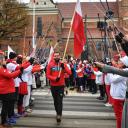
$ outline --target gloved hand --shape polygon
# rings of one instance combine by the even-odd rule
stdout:
[[[123,39],[124,35],[120,32],[118,35]]]
[[[65,63],[61,63],[61,65],[60,65],[62,69],[65,69],[64,64]]]
[[[122,43],[122,38],[118,35],[116,35],[115,38],[117,42]]]
[[[57,83],[60,79],[60,77],[57,77],[56,80]]]
[[[29,59],[29,61],[31,64],[32,65],[33,64],[35,59],[32,57]]]
[[[22,74],[24,70],[24,68],[22,67],[20,68],[21,74]]]

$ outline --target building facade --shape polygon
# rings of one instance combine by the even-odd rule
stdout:
[[[49,44],[53,46],[58,42],[58,44],[55,50],[61,52],[61,54],[63,54],[69,31],[73,14],[75,7],[75,3],[59,3],[55,4],[52,0],[36,0],[35,6],[33,3],[33,0],[31,0],[31,2],[26,6],[28,6],[29,18],[29,25],[25,30],[25,36],[21,37],[21,38],[14,41],[9,41],[9,43],[15,51],[20,53],[24,53],[27,55],[29,55],[31,51],[32,47],[32,40],[33,34],[36,39],[37,48],[44,48],[49,47]],[[116,49],[114,50],[113,45],[113,41],[111,33],[107,33],[109,34],[109,38],[105,39],[105,33],[96,27],[99,20],[98,16],[99,14],[100,20],[101,21],[105,22],[104,15],[106,15],[106,11],[108,8],[106,3],[100,4],[102,3],[96,2],[92,3],[88,2],[83,2],[85,3],[81,3],[83,15],[83,20],[85,24],[85,34],[87,38],[86,43],[88,47],[86,47],[86,53],[88,52],[89,56],[95,58],[97,53],[98,58],[100,54],[100,59],[104,58],[105,52],[109,52],[107,54],[112,56],[113,52],[114,51],[116,52]],[[114,13],[113,19],[112,20],[108,20],[106,21],[109,26],[113,26],[113,24],[119,28],[123,33],[128,34],[128,1],[126,0],[119,1],[117,0],[117,2],[109,2],[109,7]],[[67,54],[74,56],[73,55],[73,41],[74,37],[72,32],[70,36],[69,45],[68,44]],[[105,50],[104,46],[106,41],[108,46],[109,44],[108,51],[103,51]],[[0,47],[6,49],[7,44],[4,42]]]

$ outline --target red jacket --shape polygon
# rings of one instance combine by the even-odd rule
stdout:
[[[14,71],[16,72],[10,73],[7,69],[1,68],[0,69],[0,94],[6,94],[15,92],[15,87],[14,78],[15,78],[20,74],[20,70]]]
[[[91,79],[94,79],[92,80],[96,79],[96,76],[93,72],[91,75]],[[98,69],[96,67],[92,67],[94,71],[98,71]]]
[[[54,61],[50,63],[49,64],[47,67],[47,71],[46,69],[47,72],[46,73],[47,77],[50,81],[50,85],[53,86],[64,86],[65,84],[65,78],[64,80],[65,72],[66,72],[70,75],[71,75],[71,71],[65,63],[64,65],[65,69],[61,71],[60,77],[60,79],[57,83],[56,80],[56,79],[59,75],[60,70],[61,70],[60,63],[57,65]]]

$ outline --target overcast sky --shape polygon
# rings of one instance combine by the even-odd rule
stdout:
[[[76,2],[78,0],[52,0],[55,2]],[[92,2],[99,1],[101,0],[80,0],[80,2]],[[25,3],[29,3],[31,1],[29,0],[17,0]],[[115,0],[108,0],[109,1],[117,1]],[[102,0],[102,1],[106,1],[106,0]],[[38,1],[39,0],[37,0],[37,1]]]

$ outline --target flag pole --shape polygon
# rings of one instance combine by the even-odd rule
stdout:
[[[26,26],[25,28],[24,38],[23,47],[23,57],[25,55],[25,51],[26,39]]]
[[[63,62],[66,54],[67,48],[67,46],[68,46],[71,33],[72,29],[72,26],[75,14],[75,8],[74,10],[73,17],[72,17],[70,29],[68,35],[68,36],[65,47],[63,56],[62,60]]]
[[[33,32],[32,37],[32,47],[35,48],[35,3],[36,5],[35,0],[33,0],[33,23],[32,34]]]
[[[72,26],[75,14],[75,8],[74,10],[73,17],[72,17],[70,29],[68,35],[67,41],[66,42],[66,46],[65,47],[63,56],[62,61],[63,62],[66,54],[67,48],[69,41],[70,36],[71,34]],[[58,78],[59,76],[60,78],[60,75],[62,71],[62,68],[59,72]]]

